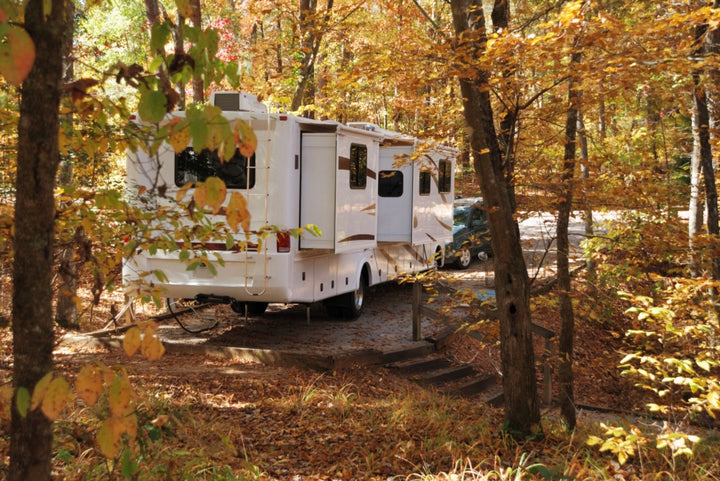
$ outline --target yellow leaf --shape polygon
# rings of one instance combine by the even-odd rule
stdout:
[[[175,0],[175,1],[179,14],[186,18],[192,18],[193,14],[191,3],[189,0]]]
[[[122,432],[123,434],[127,434],[132,441],[137,437],[137,417],[133,412],[129,415],[123,416],[120,420]]]
[[[84,401],[90,407],[94,406],[102,392],[103,386],[103,376],[101,370],[95,365],[86,365],[79,371],[75,384],[75,389],[77,397]]]
[[[123,342],[123,348],[125,352],[128,356],[133,356],[137,351],[140,347],[142,341],[141,338],[141,332],[138,327],[134,326],[127,331],[124,337]]]
[[[109,408],[112,416],[119,417],[126,415],[129,411],[130,403],[132,395],[132,389],[128,377],[123,374],[117,374],[109,390],[108,397]]]
[[[210,206],[214,214],[218,212],[226,198],[227,190],[224,182],[219,177],[208,177],[205,182],[206,200],[205,198],[206,205]]]
[[[69,385],[65,379],[61,377],[56,377],[51,381],[43,398],[41,409],[47,418],[54,421],[60,418],[63,411],[67,405],[71,403],[73,399],[72,393]]]
[[[43,399],[52,379],[53,373],[49,372],[38,382],[33,390],[33,393],[31,398],[30,409],[34,410],[41,405]]]
[[[257,138],[251,127],[245,122],[241,120],[237,120],[233,127],[235,142],[241,154],[246,157],[251,157],[254,153],[257,147]]]
[[[160,359],[165,352],[165,348],[155,334],[154,330],[149,327],[145,329],[141,348],[141,352],[148,360],[152,361]]]
[[[120,420],[113,418],[109,418],[102,423],[98,431],[96,438],[100,453],[107,458],[112,459],[117,455],[120,448],[121,436],[123,427]]]

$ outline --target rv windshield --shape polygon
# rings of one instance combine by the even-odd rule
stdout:
[[[249,158],[242,156],[237,148],[233,157],[223,162],[218,156],[216,151],[203,150],[197,154],[192,148],[188,148],[175,155],[175,183],[179,188],[189,182],[203,181],[212,176],[216,176],[223,180],[229,189],[248,189],[253,187],[255,183],[255,155]]]

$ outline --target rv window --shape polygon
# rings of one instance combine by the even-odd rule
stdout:
[[[350,187],[353,189],[365,189],[367,182],[367,145],[351,144],[350,153]]]
[[[439,161],[438,165],[439,169],[438,188],[440,193],[448,193],[451,191],[452,169],[452,162],[446,159]]]
[[[378,193],[380,197],[401,197],[403,193],[403,173],[398,170],[386,170],[380,172],[378,187]]]
[[[429,195],[431,191],[431,172],[427,170],[425,171],[421,171],[419,175],[419,195]]]
[[[216,151],[211,151],[204,149],[199,153],[194,152],[192,148],[188,148],[175,156],[175,184],[179,187],[188,182],[203,181],[212,176],[216,176],[223,180],[229,189],[241,189],[252,188],[255,183],[255,155],[249,158],[242,156],[237,149],[232,158],[223,162],[219,158]]]

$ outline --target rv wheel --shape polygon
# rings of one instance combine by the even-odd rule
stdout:
[[[364,271],[361,276],[356,290],[346,294],[343,299],[343,305],[347,319],[355,319],[360,315],[364,306],[366,290],[368,282],[367,280],[367,276]]]
[[[259,316],[263,315],[268,306],[268,302],[249,302],[233,301],[230,305],[231,309],[235,312],[244,316],[245,312],[245,308],[247,305],[247,311],[248,315],[255,316]]]

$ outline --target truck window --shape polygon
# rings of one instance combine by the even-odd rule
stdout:
[[[381,197],[401,197],[403,193],[403,173],[398,170],[384,170],[380,172],[378,186],[378,195]]]
[[[359,144],[351,144],[350,153],[350,187],[353,189],[365,189],[367,182],[367,146]]]
[[[175,183],[179,188],[188,182],[203,181],[212,176],[218,177],[224,181],[228,189],[245,189],[252,188],[255,183],[255,155],[249,158],[242,156],[237,148],[233,157],[223,162],[219,158],[216,151],[203,150],[197,154],[192,148],[188,148],[183,151],[175,154]]]

